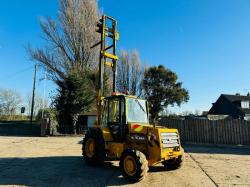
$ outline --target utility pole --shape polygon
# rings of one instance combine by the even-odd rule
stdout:
[[[46,69],[44,72],[44,90],[43,97],[42,110],[42,120],[44,117],[44,112],[45,106],[46,92]]]
[[[34,106],[35,102],[34,104],[35,99],[36,87],[36,77],[38,66],[38,64],[36,64],[35,66],[34,79],[33,84],[33,88],[32,103],[31,109],[30,124],[30,130],[32,130],[33,116],[34,110]]]

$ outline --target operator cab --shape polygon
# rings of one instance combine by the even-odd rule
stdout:
[[[132,96],[121,94],[112,94],[112,96],[108,97],[107,97],[103,100],[102,119],[102,126],[104,127],[108,127],[110,130],[114,140],[119,142],[124,141],[125,138],[128,133],[128,123],[138,123],[142,125],[145,124],[149,124],[148,107],[147,101],[143,99],[140,99],[134,96]]]

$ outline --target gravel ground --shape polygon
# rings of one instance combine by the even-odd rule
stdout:
[[[195,146],[186,146],[186,160],[184,165],[181,169],[173,171],[165,171],[161,165],[150,168],[148,175],[143,181],[135,184],[129,184],[121,176],[118,166],[118,162],[106,162],[105,167],[99,168],[90,167],[86,165],[81,156],[81,137],[76,137],[0,137],[0,185],[37,186],[129,186],[192,186],[196,187],[225,186],[250,186],[250,148]]]

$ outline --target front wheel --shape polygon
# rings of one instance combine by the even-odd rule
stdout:
[[[123,177],[127,180],[131,182],[137,182],[141,180],[147,175],[148,167],[148,162],[145,155],[141,152],[138,150],[130,149],[126,149],[122,154],[120,160],[120,167]]]

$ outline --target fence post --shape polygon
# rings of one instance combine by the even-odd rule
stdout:
[[[185,129],[183,121],[185,121],[181,119],[180,121],[181,121],[180,125],[181,133],[182,141],[184,144],[186,140],[185,139]]]
[[[215,120],[212,120],[212,136],[213,144],[216,144],[216,140],[215,129]]]

